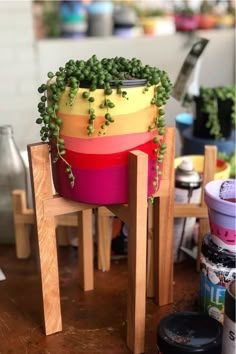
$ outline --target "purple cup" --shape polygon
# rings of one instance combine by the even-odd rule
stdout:
[[[232,252],[236,252],[236,203],[229,200],[235,200],[236,196],[236,179],[229,179],[225,180],[215,180],[210,182],[206,184],[204,192],[204,196],[205,202],[208,208],[208,214],[211,234],[213,242],[218,246],[228,250]],[[222,193],[222,185],[224,184],[228,187]],[[222,199],[222,197],[227,199]]]

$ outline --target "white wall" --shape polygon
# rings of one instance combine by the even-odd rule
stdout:
[[[33,33],[32,16],[31,1],[8,1],[0,0],[0,76],[1,80],[0,89],[0,125],[9,124],[13,126],[16,141],[20,149],[24,149],[26,145],[36,138],[38,134],[33,123],[38,97],[35,90],[37,86],[37,78],[34,35]]]

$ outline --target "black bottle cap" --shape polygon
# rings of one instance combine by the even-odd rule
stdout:
[[[191,353],[214,354],[221,354],[222,340],[222,324],[205,313],[189,312],[178,312],[170,315],[162,319],[159,324],[157,331],[157,344],[162,354],[184,354]]]

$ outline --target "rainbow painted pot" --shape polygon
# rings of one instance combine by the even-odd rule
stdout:
[[[104,122],[104,116],[106,109],[100,107],[101,102],[104,101],[104,89],[98,89],[90,94],[96,99],[91,104],[81,96],[87,89],[80,88],[71,107],[68,103],[69,99],[68,94],[69,88],[65,90],[60,99],[57,115],[63,121],[60,131],[60,136],[65,142],[65,159],[72,167],[72,171],[75,178],[74,187],[71,187],[67,176],[65,172],[66,166],[65,162],[60,158],[52,165],[54,186],[57,192],[63,197],[80,202],[98,204],[111,204],[126,203],[128,199],[128,155],[131,150],[140,150],[148,154],[148,197],[153,194],[153,180],[156,173],[155,167],[157,159],[154,150],[158,145],[152,141],[157,131],[149,131],[149,127],[154,124],[157,114],[157,106],[150,104],[154,94],[154,87],[150,87],[148,91],[144,93],[144,85],[137,86],[137,79],[135,87],[125,87],[128,100],[117,94],[115,88],[109,98],[116,106],[109,111],[115,121],[109,125],[104,136],[99,133]],[[89,109],[94,108],[96,115],[94,123],[94,132],[92,136],[88,136]],[[52,162],[56,153],[55,145],[52,149]]]

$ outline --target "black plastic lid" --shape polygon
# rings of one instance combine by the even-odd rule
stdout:
[[[141,87],[146,85],[147,81],[146,79],[133,79],[127,80],[129,79],[125,79],[123,80],[119,80],[117,81],[122,81],[122,88],[137,87]],[[87,81],[81,81],[80,86],[82,88],[88,88],[91,86],[91,82]],[[110,83],[111,88],[114,88],[118,85],[116,85],[114,80],[111,80]],[[104,87],[99,87],[98,85],[98,88],[102,88]]]
[[[229,250],[219,247],[215,244],[213,242],[210,234],[206,234],[203,240],[201,250],[202,253],[208,260],[217,265],[218,264],[222,265],[224,267],[231,268],[229,269],[235,268],[235,253],[229,251]]]
[[[157,331],[157,344],[160,351],[164,354],[183,354],[192,353],[215,354],[221,354],[222,340],[222,324],[205,313],[187,312],[179,312],[170,315],[162,319],[159,324]]]

